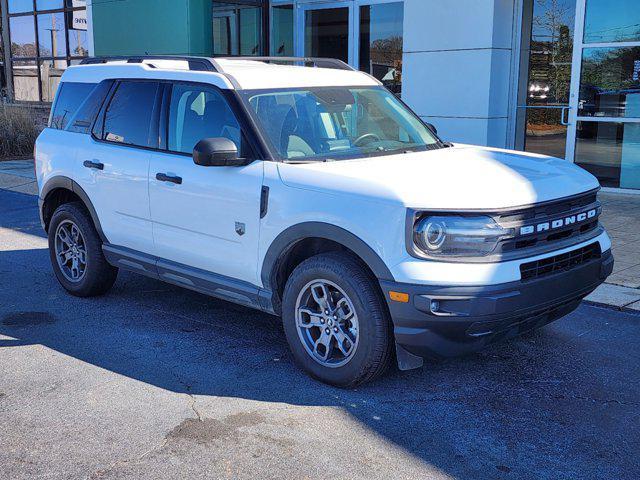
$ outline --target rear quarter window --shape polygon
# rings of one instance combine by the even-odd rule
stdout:
[[[73,118],[67,126],[67,130],[73,132],[86,134],[90,133],[92,125],[103,103],[114,83],[112,80],[105,80],[96,86],[80,106]]]
[[[74,116],[81,105],[89,96],[97,84],[94,83],[61,82],[53,110],[50,125],[51,128],[64,130],[70,121]]]

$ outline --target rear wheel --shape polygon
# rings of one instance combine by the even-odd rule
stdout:
[[[392,335],[388,313],[372,278],[360,263],[347,254],[337,252],[315,256],[303,262],[293,271],[288,280],[283,297],[283,320],[285,332],[296,362],[313,377],[330,384],[342,387],[352,387],[376,377],[388,367],[392,355]]]
[[[110,265],[106,260],[102,251],[102,242],[94,226],[91,218],[82,204],[75,202],[61,205],[54,213],[49,226],[48,235],[50,258],[55,275],[62,286],[73,295],[84,297],[94,296],[103,294],[111,288],[117,277],[118,269]]]

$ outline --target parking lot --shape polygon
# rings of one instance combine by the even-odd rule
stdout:
[[[422,370],[390,373],[377,382],[347,392],[312,381],[292,364],[279,319],[122,271],[112,292],[101,298],[81,299],[68,296],[54,279],[38,217],[36,196],[0,190],[0,478],[408,478],[515,479],[538,478],[640,478],[640,315],[584,304],[577,312],[537,332],[462,359],[426,364]]]

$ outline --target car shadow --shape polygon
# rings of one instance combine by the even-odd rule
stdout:
[[[103,297],[84,299],[69,296],[55,283],[43,238],[40,248],[0,250],[0,336],[0,348],[39,344],[86,363],[174,392],[299,405],[339,407],[382,437],[451,476],[461,478],[587,478],[593,476],[625,478],[635,463],[640,440],[638,422],[640,363],[635,345],[625,339],[637,334],[637,321],[619,314],[615,331],[608,325],[614,312],[587,307],[537,332],[487,349],[468,357],[426,365],[423,369],[403,373],[393,369],[381,379],[352,390],[341,390],[313,381],[294,365],[278,318],[122,271],[112,291]],[[0,226],[38,237],[31,211],[29,219],[10,221],[2,215]]]

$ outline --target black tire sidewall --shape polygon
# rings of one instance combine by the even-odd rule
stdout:
[[[354,386],[368,376],[373,364],[380,361],[381,349],[380,343],[390,342],[388,323],[377,292],[362,267],[348,257],[338,261],[335,255],[326,254],[310,258],[297,267],[291,275],[287,283],[283,297],[282,312],[283,324],[286,336],[296,362],[313,377],[323,382],[342,387]],[[298,296],[303,288],[310,282],[319,279],[326,279],[341,287],[351,300],[358,317],[359,331],[359,339],[357,349],[352,359],[345,365],[333,368],[321,365],[310,356],[298,335],[295,316],[295,307]]]
[[[74,203],[61,205],[54,213],[48,229],[48,243],[51,262],[54,273],[62,286],[72,294],[80,296],[90,296],[96,285],[104,281],[101,277],[104,273],[98,266],[101,262],[97,255],[102,255],[102,243],[87,213],[81,206]],[[73,222],[79,229],[84,239],[87,253],[85,275],[79,282],[71,282],[65,278],[57,262],[55,250],[55,237],[58,226],[66,220]]]

